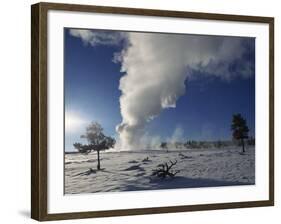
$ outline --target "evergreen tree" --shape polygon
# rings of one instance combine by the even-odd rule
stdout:
[[[232,134],[234,139],[241,141],[242,149],[243,154],[245,151],[245,144],[244,139],[247,139],[248,137],[249,129],[247,125],[246,121],[242,116],[242,115],[238,113],[233,115],[231,128],[233,132]]]

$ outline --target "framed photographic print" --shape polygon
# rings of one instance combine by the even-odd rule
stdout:
[[[263,17],[125,8],[47,3],[39,3],[32,6],[32,188],[32,218],[42,221],[52,220],[130,215],[265,206],[272,206],[274,202],[274,18]]]

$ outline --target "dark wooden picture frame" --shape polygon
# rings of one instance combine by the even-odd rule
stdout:
[[[50,3],[39,3],[31,6],[31,29],[32,27],[31,38],[32,42],[31,47],[31,75],[32,79],[31,84],[31,114],[32,118],[31,131],[32,136],[31,157],[32,162],[31,165],[31,217],[39,221],[101,217],[148,214],[207,210],[249,207],[270,206],[274,206],[274,18],[268,17],[245,16],[202,13],[175,11],[150,10],[146,9],[105,7],[101,6],[78,5]],[[177,18],[190,18],[210,20],[217,20],[241,22],[245,22],[264,23],[269,25],[269,102],[269,196],[269,200],[257,201],[250,201],[227,203],[221,203],[197,205],[176,206],[144,208],[100,211],[77,212],[73,213],[48,214],[47,163],[47,156],[48,152],[47,143],[47,110],[48,106],[47,99],[47,36],[47,14],[49,10],[60,10],[69,11],[106,13],[117,14],[124,14],[144,16],[172,17]]]

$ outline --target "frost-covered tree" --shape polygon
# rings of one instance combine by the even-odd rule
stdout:
[[[247,139],[248,137],[249,129],[247,125],[246,121],[242,116],[242,115],[238,113],[239,114],[234,114],[232,118],[232,123],[231,128],[233,132],[232,134],[234,139],[241,141],[242,149],[243,154],[245,151],[245,144],[244,139]]]
[[[167,151],[168,153],[168,146],[167,142],[163,142],[160,144],[160,148]]]
[[[86,127],[86,131],[85,134],[84,134],[79,137],[84,138],[87,140],[88,144],[74,143],[73,145],[79,152],[84,153],[88,153],[92,151],[96,151],[97,153],[98,164],[97,165],[97,169],[100,170],[100,151],[108,149],[114,147],[115,143],[115,139],[105,135],[103,132],[103,129],[100,124],[96,122],[92,122],[89,126]]]

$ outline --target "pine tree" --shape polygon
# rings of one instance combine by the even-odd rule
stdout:
[[[232,134],[234,139],[242,141],[241,142],[242,147],[242,151],[244,154],[245,150],[245,144],[244,139],[247,139],[248,137],[249,129],[247,125],[246,121],[242,116],[242,115],[238,113],[233,115],[231,128],[233,132]]]

